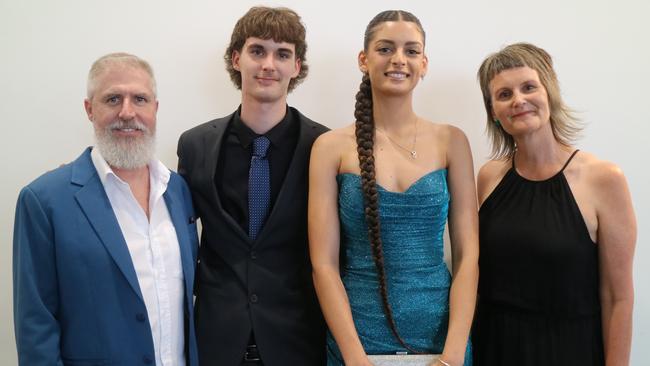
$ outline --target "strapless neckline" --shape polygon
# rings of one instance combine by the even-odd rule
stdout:
[[[444,167],[426,173],[414,181],[402,192],[390,191],[378,184],[378,216],[380,220],[384,267],[386,275],[386,285],[389,290],[389,302],[400,334],[410,346],[425,352],[442,353],[448,328],[449,296],[451,277],[444,260],[444,233],[449,209],[450,195],[447,185],[448,168]],[[338,207],[340,230],[340,268],[341,280],[346,291],[355,328],[366,354],[393,354],[397,351],[406,351],[395,338],[387,324],[378,288],[379,284],[377,271],[368,237],[368,229],[360,175],[353,173],[337,174],[338,190]],[[342,358],[331,333],[328,337],[328,366],[343,366]],[[468,346],[466,357],[466,365],[472,364]]]
[[[377,188],[382,191],[393,194],[407,194],[423,182],[429,177],[438,174],[442,173],[446,173],[447,169],[445,168],[440,168],[429,172],[425,174],[416,180],[404,191],[393,191],[386,189],[377,182]],[[348,172],[344,173],[339,173],[336,178],[343,176],[350,176],[354,177],[359,180],[361,179],[360,175],[353,173]]]

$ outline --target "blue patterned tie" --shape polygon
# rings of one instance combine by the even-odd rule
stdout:
[[[265,221],[270,205],[270,172],[268,159],[266,157],[267,151],[270,145],[269,139],[263,135],[253,140],[253,156],[252,154],[249,173],[248,194],[249,222],[249,237],[253,240],[255,240]]]

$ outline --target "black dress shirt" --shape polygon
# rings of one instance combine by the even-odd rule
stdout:
[[[229,123],[220,152],[214,179],[218,194],[223,208],[240,226],[247,234],[249,225],[248,198],[248,182],[253,140],[259,136],[240,119],[241,105]],[[271,200],[269,212],[272,210],[291,162],[298,139],[300,126],[297,117],[292,114],[291,110],[287,107],[285,117],[273,128],[264,134],[271,142],[267,155],[269,161],[270,175]]]

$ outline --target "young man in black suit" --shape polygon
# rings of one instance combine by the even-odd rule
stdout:
[[[304,366],[325,364],[325,327],[313,287],[308,249],[307,218],[308,164],[313,141],[328,129],[304,116],[286,103],[287,94],[307,76],[305,29],[296,13],[286,8],[253,7],[236,23],[225,57],[226,66],[235,85],[242,93],[241,105],[233,114],[206,123],[184,132],[178,143],[179,172],[189,184],[203,228],[197,273],[196,300],[196,325],[200,363],[207,365],[297,365]]]

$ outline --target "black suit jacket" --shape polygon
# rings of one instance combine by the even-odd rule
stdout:
[[[196,278],[196,292],[195,315],[199,360],[202,365],[240,365],[252,330],[260,353],[265,366],[296,365],[323,365],[325,361],[325,327],[313,286],[308,248],[307,225],[308,169],[312,144],[327,128],[305,117],[292,107],[290,112],[299,116],[300,131],[294,154],[281,189],[264,226],[255,241],[251,241],[246,233],[222,207],[214,180],[222,141],[232,115],[205,123],[183,133],[178,143],[179,171],[190,187],[195,207],[203,226]]]

